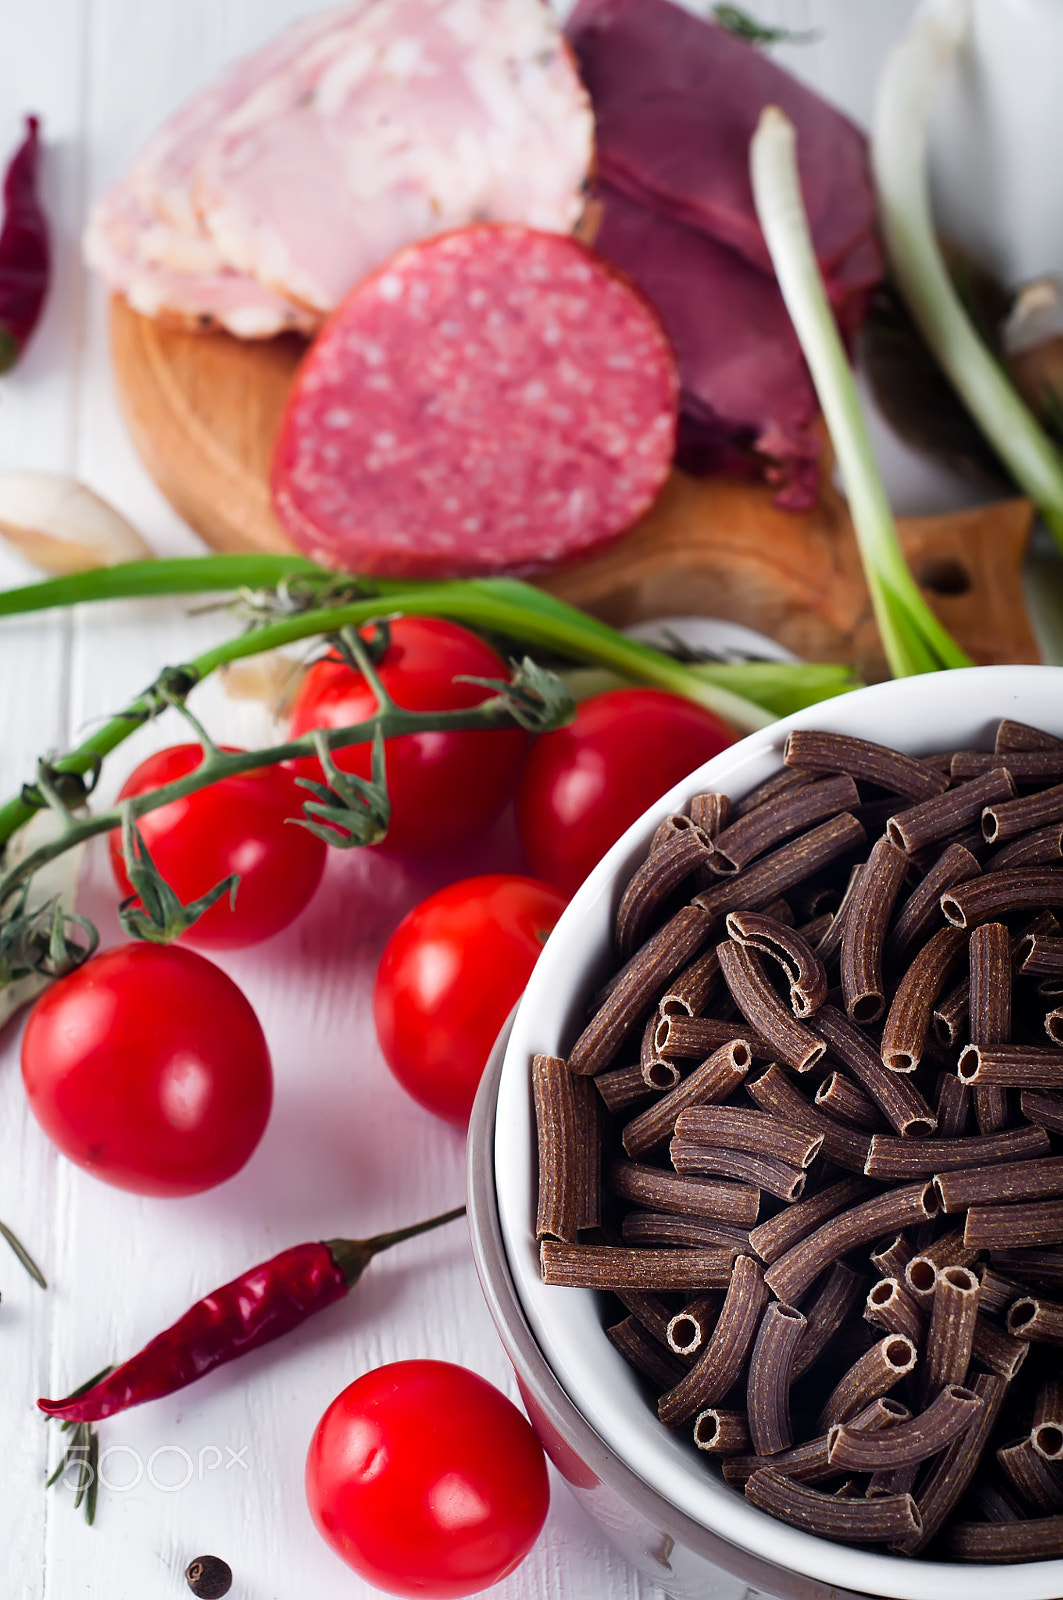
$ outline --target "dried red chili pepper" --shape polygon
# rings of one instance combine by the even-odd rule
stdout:
[[[322,1309],[345,1296],[375,1254],[397,1243],[462,1216],[464,1206],[425,1222],[365,1240],[338,1239],[297,1245],[249,1270],[196,1303],[182,1317],[139,1352],[86,1389],[63,1400],[38,1399],[38,1407],[48,1415],[75,1424],[97,1421],[133,1406],[168,1395],[219,1366],[285,1334]]]
[[[40,315],[50,278],[50,251],[48,225],[36,193],[39,150],[39,118],[27,116],[25,139],[10,161],[3,182],[3,222],[0,231],[0,373],[14,366]]]

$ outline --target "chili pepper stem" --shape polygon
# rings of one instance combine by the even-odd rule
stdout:
[[[332,1239],[324,1242],[338,1269],[342,1272],[349,1288],[355,1283],[373,1256],[400,1242],[435,1229],[464,1215],[467,1207],[461,1206],[438,1216],[401,1229],[376,1235],[366,1240]]]

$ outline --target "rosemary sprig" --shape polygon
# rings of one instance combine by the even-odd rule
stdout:
[[[47,1289],[48,1285],[42,1271],[28,1251],[11,1229],[0,1221],[0,1236],[4,1239],[27,1272],[42,1289]]]

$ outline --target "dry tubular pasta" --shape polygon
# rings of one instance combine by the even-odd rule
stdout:
[[[682,832],[690,829],[692,825],[692,819],[685,815],[676,813],[665,817],[658,825],[651,837],[648,854],[654,854],[674,840]]]
[[[1010,1523],[984,1523],[956,1522],[944,1533],[941,1546],[942,1556],[950,1560],[978,1563],[1009,1563],[1054,1559],[1063,1556],[1063,1515]]]
[[[803,1311],[807,1326],[794,1355],[791,1377],[794,1382],[813,1366],[831,1343],[856,1307],[863,1292],[866,1279],[842,1262],[836,1262],[825,1275],[822,1286]]]
[[[675,1088],[627,1124],[622,1131],[621,1140],[628,1157],[635,1159],[668,1142],[674,1130],[675,1121],[681,1111],[688,1106],[700,1103],[715,1103],[725,1100],[742,1082],[752,1063],[752,1052],[742,1039],[733,1039],[709,1057]]]
[[[1063,1008],[1055,1008],[1048,1012],[1045,1018],[1045,1029],[1051,1039],[1058,1044],[1063,1044]]]
[[[777,1118],[767,1113],[737,1107],[712,1105],[691,1107],[677,1118],[675,1133],[680,1139],[756,1154],[769,1150],[774,1158],[794,1167],[808,1168],[822,1148],[822,1136],[781,1124]]]
[[[628,962],[605,1001],[575,1043],[569,1057],[569,1069],[579,1075],[594,1075],[608,1067],[644,1008],[654,1002],[673,976],[687,964],[707,938],[712,924],[709,915],[693,906],[685,906]]]
[[[808,921],[800,925],[797,929],[801,936],[816,952],[822,962],[823,958],[818,949],[818,945],[834,921],[834,914],[826,910]]]
[[[928,1306],[935,1287],[937,1268],[936,1263],[924,1253],[918,1253],[911,1258],[904,1268],[904,1281],[911,1293]]]
[[[981,1269],[980,1310],[994,1314],[1004,1312],[1013,1301],[1021,1297],[1025,1291],[1013,1280],[1000,1273],[993,1267],[986,1266]]]
[[[968,1210],[965,1228],[965,1238],[969,1246],[975,1249],[1035,1248],[1042,1245],[1056,1245],[1063,1239],[1063,1199],[1021,1204],[974,1206]]]
[[[726,879],[695,897],[693,904],[713,916],[732,910],[764,908],[778,896],[857,849],[866,846],[867,836],[861,824],[848,812],[833,818],[766,855],[736,877]]]
[[[941,1173],[934,1178],[944,1211],[948,1214],[965,1211],[973,1204],[995,1204],[1063,1197],[1063,1156],[987,1167],[980,1166]]]
[[[754,1449],[758,1454],[770,1454],[789,1447],[793,1441],[789,1397],[794,1356],[806,1327],[806,1319],[799,1311],[778,1301],[772,1301],[764,1311],[750,1358],[747,1389],[749,1431]]]
[[[998,725],[994,748],[997,753],[1043,749],[1048,750],[1063,748],[1063,741],[1045,731],[1005,717]]]
[[[817,955],[826,966],[840,951],[845,922],[860,876],[863,863],[858,863],[851,869],[846,888],[825,932],[815,947]]]
[[[989,803],[982,814],[982,833],[987,842],[1001,844],[1032,831],[1063,820],[1063,783],[1013,800]]]
[[[920,1370],[920,1393],[924,1404],[951,1386],[964,1383],[968,1374],[979,1302],[979,1279],[967,1267],[950,1266],[938,1271]]]
[[[987,1318],[979,1315],[976,1325],[972,1350],[972,1357],[976,1364],[1009,1381],[1014,1378],[1026,1360],[1030,1347],[1028,1342],[1016,1339],[1001,1330]]]
[[[709,792],[694,796],[690,804],[690,819],[697,826],[713,841],[728,824],[730,813],[730,798],[722,793]]]
[[[591,1225],[583,1219],[589,1203],[585,1148],[590,1119],[584,1093],[591,1086],[574,1079],[563,1059],[537,1054],[531,1066],[538,1144],[539,1187],[536,1226],[536,1240],[547,1238],[574,1242],[578,1228]]]
[[[865,1023],[877,1020],[885,1006],[885,988],[882,971],[886,931],[908,867],[907,857],[887,837],[876,840],[857,880],[842,933],[840,970],[845,1009],[852,1020]]]
[[[678,1060],[704,1060],[712,1052],[735,1038],[745,1039],[755,1053],[770,1057],[770,1047],[744,1024],[703,1017],[689,1017],[679,1014],[671,1014],[656,1018],[653,1045],[655,1056],[667,1062]]]
[[[803,1170],[769,1156],[705,1145],[673,1137],[670,1146],[670,1157],[677,1172],[688,1177],[717,1176],[735,1179],[742,1185],[750,1184],[785,1201],[798,1200],[805,1187],[806,1175]]]
[[[1017,911],[1042,909],[1046,906],[1063,906],[1063,873],[1050,867],[1025,867],[985,873],[978,878],[952,888],[941,897],[941,908],[948,923],[966,929]]]
[[[955,841],[947,847],[904,903],[887,937],[885,949],[886,959],[895,965],[903,961],[911,949],[940,921],[940,895],[955,885],[978,876],[982,869],[970,850]]]
[[[691,1371],[658,1401],[658,1416],[670,1428],[686,1428],[700,1411],[723,1400],[738,1378],[746,1363],[768,1296],[759,1262],[748,1256],[739,1256],[735,1261],[720,1316],[709,1343]]]
[[[857,1080],[898,1134],[921,1138],[934,1132],[937,1126],[937,1117],[922,1095],[905,1078],[886,1070],[878,1053],[859,1030],[834,1006],[824,1005],[817,1014],[814,1027],[826,1041],[832,1054]]]
[[[921,1532],[922,1526],[917,1504],[910,1494],[870,1499],[840,1498],[809,1487],[769,1467],[754,1472],[745,1485],[746,1496],[754,1506],[801,1530],[836,1541],[860,1543],[889,1543]]]
[[[709,1219],[682,1217],[669,1213],[632,1211],[625,1216],[621,1225],[623,1243],[634,1246],[639,1245],[697,1248],[715,1246],[732,1249],[735,1254],[749,1253],[749,1232]]]
[[[901,1276],[907,1264],[913,1257],[914,1249],[903,1233],[897,1233],[880,1241],[870,1253],[870,1260],[877,1271],[883,1276]]]
[[[991,1250],[991,1261],[994,1266],[1019,1278],[1041,1287],[1063,1290],[1063,1250],[1050,1248],[1040,1249],[1030,1246],[1012,1249],[1005,1246]]]
[[[973,1096],[976,1119],[980,1133],[986,1135],[1005,1130],[1011,1120],[1007,1091],[999,1086],[983,1086],[973,1089]]]
[[[718,947],[722,973],[729,992],[749,1025],[772,1046],[779,1058],[799,1071],[807,1071],[821,1059],[827,1048],[822,1040],[786,1009],[772,987],[759,956],[754,950],[733,941],[727,941]]]
[[[899,1548],[908,1554],[917,1554],[935,1537],[962,1497],[981,1459],[1000,1412],[1007,1390],[1006,1380],[994,1375],[978,1374],[968,1387],[982,1400],[982,1407],[967,1430],[956,1437],[930,1464],[927,1474],[919,1487],[918,1502],[923,1524],[923,1532],[898,1541]]]
[[[718,1408],[707,1408],[699,1413],[695,1420],[693,1431],[694,1442],[698,1449],[722,1455],[735,1454],[748,1450],[750,1439],[748,1420],[745,1412]]]
[[[864,1314],[865,1319],[889,1333],[902,1334],[919,1347],[922,1343],[926,1321],[924,1313],[897,1277],[886,1277],[876,1282],[868,1293]]]
[[[774,1294],[789,1303],[796,1303],[813,1281],[831,1262],[888,1231],[929,1220],[934,1214],[936,1197],[930,1184],[920,1182],[900,1186],[835,1216],[799,1242],[767,1269],[765,1279]]]
[[[1023,835],[987,856],[983,864],[983,870],[990,872],[1051,864],[1063,860],[1063,824],[1055,824]]]
[[[829,1464],[827,1457],[827,1438],[826,1434],[769,1456],[751,1455],[732,1458],[723,1464],[723,1475],[727,1482],[743,1486],[755,1471],[768,1466],[797,1481],[816,1482],[836,1476],[836,1469]],[[851,1431],[871,1431],[891,1427],[910,1418],[911,1413],[903,1404],[889,1397],[880,1397],[873,1401],[847,1423]]]
[[[1010,1037],[1012,1013],[1011,974],[1011,938],[1006,926],[999,922],[985,922],[972,930],[968,948],[970,985],[969,1008],[969,1035],[972,1045],[994,1047],[1005,1044]]]
[[[1058,1461],[1063,1459],[1063,1378],[1058,1374],[1052,1374],[1041,1383],[1037,1393],[1030,1435],[1031,1443],[1039,1455],[1047,1461]]]
[[[751,790],[739,800],[732,803],[731,814],[733,818],[743,817],[783,793],[817,781],[817,773],[783,767]]]
[[[1033,1342],[1063,1345],[1063,1305],[1034,1296],[1028,1296],[1015,1301],[1009,1309],[1006,1320],[1007,1331],[1014,1337]]]
[[[608,1110],[614,1114],[623,1114],[634,1106],[645,1102],[654,1093],[644,1080],[640,1063],[602,1073],[591,1080]]]
[[[851,777],[840,774],[783,791],[734,821],[714,840],[714,852],[708,866],[720,875],[734,875],[756,858],[796,833],[860,805],[860,795]]]
[[[969,1020],[969,1006],[970,984],[969,974],[965,976],[937,1002],[932,1012],[935,1037],[942,1046],[953,1048],[965,1038]]]
[[[757,1221],[761,1196],[757,1188],[745,1183],[704,1182],[653,1167],[639,1165],[629,1161],[617,1160],[612,1163],[608,1172],[609,1188],[620,1198],[648,1208],[729,1222],[748,1228]]]
[[[847,773],[854,778],[872,783],[890,792],[914,800],[924,800],[941,793],[947,788],[948,778],[926,763],[882,745],[851,736],[812,730],[793,730],[787,738],[783,754],[784,764],[789,767]]]
[[[1023,1090],[1020,1095],[1020,1108],[1023,1116],[1029,1120],[1057,1133],[1063,1133],[1063,1094],[1046,1091],[1041,1092]]]
[[[796,930],[788,928],[762,913],[739,912],[729,914],[726,919],[727,932],[736,943],[750,947],[773,960],[781,967],[789,985],[791,1008],[797,1018],[808,1018],[824,1003],[828,990],[828,981],[823,965],[810,946]]]
[[[1046,1514],[1063,1512],[1063,1475],[1051,1463],[1047,1462],[1034,1450],[1030,1439],[1026,1437],[996,1451],[997,1460],[1020,1497],[1031,1509]]]
[[[1015,787],[1011,774],[1002,766],[998,766],[937,796],[909,808],[891,817],[887,825],[887,836],[909,854],[956,834],[979,819],[985,807],[1013,798]]]
[[[664,1091],[674,1087],[679,1082],[680,1073],[673,1063],[661,1059],[655,1054],[654,1046],[657,1019],[655,1013],[651,1013],[644,1028],[640,1048],[639,1068],[642,1079],[648,1089]]]
[[[725,1287],[730,1275],[733,1252],[723,1249],[633,1249],[624,1246],[568,1244],[546,1239],[541,1244],[541,1275],[544,1283],[570,1287],[601,1289],[631,1288],[662,1292],[674,1290],[701,1290],[708,1287]]]
[[[661,1016],[672,1015],[699,1017],[715,991],[723,985],[715,948],[710,948],[699,955],[676,976],[660,999],[658,1009]]]
[[[697,1297],[669,1320],[666,1335],[669,1349],[685,1358],[693,1357],[703,1345],[717,1319],[722,1302],[722,1294]]]
[[[636,1318],[660,1345],[665,1346],[667,1342],[667,1328],[671,1315],[669,1304],[661,1295],[620,1288],[613,1293],[629,1313]]]
[[[901,1466],[876,1470],[869,1478],[865,1492],[865,1498],[872,1499],[892,1495],[910,1493],[914,1486],[918,1474],[920,1463],[912,1462]]]
[[[686,819],[682,819],[686,825],[648,855],[629,880],[622,896],[616,917],[615,934],[617,948],[623,958],[631,956],[645,938],[675,889],[710,857],[713,846],[707,835]]]
[[[1063,974],[1063,938],[1033,935],[1027,935],[1021,941],[1018,952],[1018,968],[1022,973],[1051,976]]]
[[[994,1085],[1006,1088],[1063,1088],[1063,1052],[1056,1048],[1018,1045],[1002,1045],[991,1048],[970,1044],[960,1054],[957,1071],[962,1081],[973,1086]]]
[[[884,1119],[876,1105],[841,1072],[834,1071],[819,1086],[814,1097],[814,1103],[828,1114],[853,1126],[873,1131],[881,1129]]]
[[[922,1059],[934,1006],[962,955],[966,942],[961,929],[940,928],[927,942],[913,959],[896,990],[885,1022],[880,1053],[885,1066],[895,1072],[913,1072]]]
[[[772,1112],[784,1122],[790,1122],[823,1136],[822,1155],[835,1164],[854,1172],[862,1173],[871,1145],[871,1136],[826,1116],[812,1106],[783,1073],[775,1063],[754,1081],[747,1083],[747,1091],[756,1104],[763,1110]]]
[[[966,1168],[975,1163],[987,1165],[1050,1155],[1050,1143],[1043,1129],[1031,1126],[1012,1129],[990,1136],[974,1136],[969,1138],[912,1140],[879,1134],[873,1135],[865,1169],[866,1175],[886,1181],[903,1180]]]
[[[749,1237],[751,1247],[765,1264],[769,1265],[832,1217],[848,1209],[867,1194],[869,1186],[856,1177],[842,1180],[802,1200],[751,1230]]]
[[[955,1073],[941,1073],[938,1078],[936,1111],[939,1135],[948,1138],[964,1137],[969,1120],[970,1092]]]
[[[917,1359],[916,1344],[905,1335],[888,1334],[869,1349],[846,1371],[824,1403],[819,1415],[817,1426],[822,1432],[835,1423],[844,1422],[863,1408],[869,1401],[887,1394],[908,1373],[914,1369]]]
[[[1048,750],[1009,752],[1000,755],[977,751],[961,751],[954,754],[950,769],[951,780],[955,784],[965,782],[1003,766],[1018,783],[1037,784],[1060,781],[1063,777],[1063,746]]]
[[[833,1425],[828,1431],[828,1460],[841,1467],[865,1472],[921,1461],[943,1449],[968,1427],[982,1408],[983,1401],[976,1393],[958,1384],[948,1384],[925,1410],[908,1421],[875,1434],[852,1432],[842,1423]]]
[[[987,1476],[977,1475],[973,1481],[968,1494],[969,1504],[978,1510],[983,1520],[998,1523],[1006,1523],[1024,1519],[1024,1509],[1017,1497],[999,1481],[990,1480]]]
[[[926,1245],[920,1253],[920,1259],[929,1261],[937,1272],[954,1265],[968,1267],[978,1254],[968,1249],[964,1241],[964,1230],[961,1225],[941,1235],[934,1241]]]
[[[632,1315],[605,1329],[607,1337],[630,1364],[660,1390],[667,1390],[682,1376],[685,1369],[684,1365],[653,1339]]]

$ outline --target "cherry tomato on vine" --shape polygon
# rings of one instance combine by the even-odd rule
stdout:
[[[376,976],[373,1015],[382,1052],[398,1082],[426,1109],[463,1127],[467,1123],[479,1081],[497,1035],[524,988],[547,937],[567,902],[551,885],[516,875],[492,874],[464,880],[432,894],[407,914],[387,943]]]
[[[571,725],[539,736],[530,750],[516,796],[518,829],[532,872],[571,895],[625,829],[674,784],[735,741],[735,733],[713,713],[675,695],[648,687],[613,690],[582,702]]]
[[[264,1034],[249,1001],[231,979],[207,958],[177,946],[132,943],[99,954],[46,990],[30,1012],[22,1044],[22,1075],[31,1108],[48,1137],[71,1160],[116,1187],[151,1196],[185,1196],[205,1190],[233,1176],[249,1159],[266,1127],[272,1099],[271,1065]]]
[[[514,790],[526,740],[524,732],[515,726],[492,729],[427,732],[396,737],[386,742],[386,772],[392,812],[387,838],[380,847],[408,854],[440,851],[474,838],[499,815]],[[494,679],[510,677],[505,663],[479,638],[447,620],[406,615],[390,623],[390,645],[375,666],[384,686],[400,707],[414,711],[451,710],[476,706],[492,693],[473,683],[452,681],[460,675]],[[363,676],[336,659],[326,659],[311,667],[295,700],[290,729],[293,739],[317,727],[336,728],[364,721],[376,711],[375,695]],[[371,771],[371,749],[367,743],[333,752],[338,768],[368,778]],[[315,758],[293,763],[299,775],[321,781],[324,774]]]
[[[327,1409],[312,1438],[306,1465],[306,1497],[318,1530],[335,1551],[368,1582],[391,1593],[444,1600],[473,1593],[501,1580],[521,1562],[539,1534],[548,1509],[549,1487],[543,1451],[530,1425],[513,1404],[484,1379],[460,1366],[433,1360],[407,1360],[377,1368],[350,1384]]]
[[[234,871],[241,876],[234,905],[225,894],[182,937],[182,942],[206,949],[237,948],[257,943],[279,932],[305,908],[321,880],[327,852],[327,844],[291,819],[302,816],[302,802],[308,796],[287,768],[272,765],[223,780],[144,814],[137,824],[156,866],[184,903],[196,899]],[[199,744],[184,744],[159,751],[142,762],[123,784],[118,799],[141,795],[191,773],[203,759]],[[134,892],[125,871],[120,831],[109,834],[110,859],[122,895]]]

